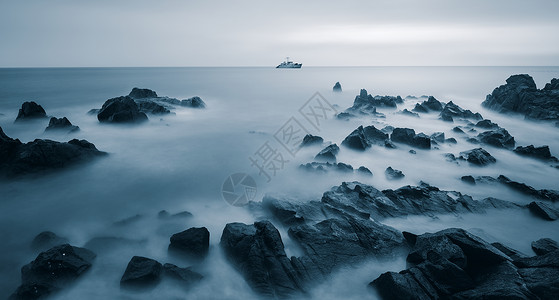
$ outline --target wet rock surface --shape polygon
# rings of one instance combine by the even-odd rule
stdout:
[[[374,145],[385,146],[388,139],[388,135],[382,131],[371,125],[366,127],[360,126],[351,133],[343,140],[341,144],[349,148],[357,150],[364,150]]]
[[[198,259],[203,259],[207,255],[209,248],[209,240],[210,234],[207,228],[203,227],[197,228],[194,227],[175,234],[170,238],[170,242],[169,249],[179,251],[190,257]]]
[[[488,152],[482,148],[476,148],[471,150],[460,152],[460,157],[465,160],[471,163],[476,165],[483,166],[496,162],[496,159]]]
[[[535,202],[531,202],[528,206],[529,210],[535,215],[545,220],[552,221],[556,221],[559,217],[559,213],[556,209],[552,208],[545,203],[538,201],[533,201]]]
[[[393,167],[388,167],[385,171],[385,175],[388,180],[395,180],[403,178],[405,176],[402,171],[391,168]]]
[[[129,262],[123,275],[120,281],[120,285],[122,288],[135,289],[141,289],[141,290],[153,288],[161,281],[161,275],[163,267],[160,263],[155,260],[149,258],[138,256],[134,256]]]
[[[470,119],[477,120],[481,120],[484,118],[478,113],[474,113],[469,110],[465,110],[457,105],[451,101],[446,104],[440,114],[440,118],[444,121],[453,122],[455,118]]]
[[[106,153],[96,149],[95,145],[85,140],[81,140],[73,139],[66,143],[39,139],[24,144],[17,139],[13,139],[7,136],[0,127],[0,176],[13,176],[45,172],[63,168],[72,165],[82,162],[90,161],[101,156],[106,155]]]
[[[106,101],[98,112],[97,117],[100,122],[115,123],[137,123],[142,122],[147,120],[147,117],[145,113],[140,111],[140,107],[138,105],[131,97],[127,96],[120,96],[122,97],[113,98]]]
[[[539,256],[554,252],[558,250],[559,250],[559,244],[555,241],[549,238],[543,238],[538,240],[531,243],[531,246],[534,252]]]
[[[72,124],[66,117],[60,118],[52,117],[49,122],[49,124],[46,128],[45,131],[63,130],[69,132],[74,132],[79,131],[79,127]]]
[[[319,161],[336,163],[336,155],[339,153],[340,149],[337,145],[338,144],[333,144],[326,147],[322,150],[315,156],[315,160]]]
[[[91,267],[96,255],[92,252],[84,248],[75,247],[68,244],[63,244],[52,248],[39,254],[34,261],[22,267],[21,274],[22,284],[12,295],[10,299],[37,299],[47,297],[69,286],[86,272]]]
[[[517,147],[513,150],[516,154],[520,155],[534,158],[546,161],[550,161],[557,162],[558,160],[556,157],[552,156],[548,145],[536,147],[534,145],[530,145],[528,146],[519,146]]]
[[[315,145],[319,145],[323,143],[324,142],[323,138],[319,136],[315,136],[310,134],[307,134],[303,139],[300,146],[303,147]]]
[[[495,147],[512,149],[515,145],[515,141],[513,137],[508,133],[508,131],[503,128],[500,128],[495,130],[487,131],[480,133],[477,137],[480,141],[484,143]]]
[[[30,102],[24,102],[19,110],[18,114],[15,120],[15,122],[20,122],[20,121],[37,119],[46,118],[46,113],[42,106],[33,101],[28,101]]]
[[[394,142],[406,144],[417,148],[424,149],[431,149],[431,138],[422,133],[418,134],[415,133],[415,130],[408,128],[394,128],[389,138]]]

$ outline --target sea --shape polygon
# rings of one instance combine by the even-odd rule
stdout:
[[[267,194],[288,196],[296,201],[320,200],[322,194],[345,181],[358,181],[382,190],[425,182],[444,190],[458,191],[478,199],[493,197],[525,205],[535,200],[498,184],[470,185],[460,181],[462,175],[505,177],[541,189],[559,189],[559,170],[544,162],[516,155],[512,151],[483,145],[498,161],[486,168],[446,161],[445,155],[479,147],[451,130],[454,126],[467,125],[464,121],[444,122],[434,113],[422,114],[420,118],[403,115],[399,111],[412,108],[425,95],[477,112],[508,130],[518,145],[549,145],[553,156],[559,156],[559,128],[552,123],[526,120],[521,115],[496,113],[481,106],[487,95],[513,74],[530,74],[540,89],[559,74],[559,67],[304,67],[300,69],[277,69],[270,67],[87,68],[30,68],[0,69],[0,126],[7,135],[25,142],[41,138],[64,142],[75,138],[87,140],[109,156],[52,173],[4,179],[0,184],[0,298],[7,298],[21,282],[21,268],[38,256],[29,246],[36,234],[48,230],[68,239],[73,246],[82,246],[95,237],[117,237],[124,242],[97,256],[92,268],[71,286],[54,295],[52,299],[259,299],[223,255],[219,244],[224,225],[233,222],[252,223],[260,218],[239,202],[230,201],[231,189],[225,184],[235,173],[253,179],[250,191],[236,185],[233,194],[246,195],[243,199],[258,202]],[[464,228],[490,242],[498,241],[533,256],[529,243],[545,236],[559,241],[558,224],[536,218],[526,210],[491,210],[483,214],[420,216],[385,219],[382,223],[418,234],[454,227]],[[429,135],[437,131],[457,139],[458,144],[439,144],[436,149],[410,151],[411,147],[400,144],[397,150],[374,146],[362,153],[342,147],[337,159],[354,167],[366,166],[374,176],[335,172],[316,174],[301,170],[300,165],[310,162],[324,146],[297,147],[297,140],[306,134],[321,135],[326,143],[338,143],[360,125],[407,127]],[[100,108],[107,99],[127,95],[135,87],[152,89],[160,95],[183,100],[198,95],[206,104],[205,110],[177,106],[168,115],[148,115],[149,122],[131,125],[101,124],[90,110]],[[366,285],[386,271],[399,271],[406,268],[405,256],[387,259],[372,258],[361,265],[339,269],[325,281],[316,283],[307,295],[312,299],[357,299],[376,297]],[[205,278],[189,289],[165,282],[152,290],[138,293],[120,289],[119,282],[129,260],[133,255],[144,256],[183,267],[191,266]],[[204,262],[193,262],[168,254],[169,236],[188,228],[204,226],[210,231],[210,252]],[[385,117],[366,117],[348,120],[336,119],[334,115],[350,107],[362,88],[372,95],[400,95],[405,101],[396,108],[378,108]],[[66,117],[81,129],[75,133],[44,132],[49,120],[13,123],[24,101],[35,101],[45,109],[48,116]],[[288,236],[287,229],[276,223],[289,257],[302,255],[301,249]],[[162,209],[172,214],[186,211],[192,213],[192,218],[163,220],[157,216]],[[389,181],[383,174],[388,165],[402,171],[406,177]],[[273,155],[274,166],[258,164],[265,155]],[[332,86],[339,81],[343,92],[333,92]]]

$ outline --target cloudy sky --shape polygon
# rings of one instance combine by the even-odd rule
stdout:
[[[260,0],[251,1],[125,0],[0,0],[0,67],[89,66],[266,66],[278,64],[286,55],[308,66],[441,65],[559,65],[559,0],[459,0],[421,0],[266,1]]]

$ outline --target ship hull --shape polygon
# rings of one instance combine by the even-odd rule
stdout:
[[[293,64],[289,65],[279,65],[275,68],[301,68],[302,66],[302,64]]]

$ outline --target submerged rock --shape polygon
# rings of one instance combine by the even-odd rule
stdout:
[[[315,160],[329,162],[336,162],[336,155],[339,153],[340,149],[336,144],[333,144],[328,146],[322,150],[315,156]]]
[[[206,106],[205,102],[199,97],[197,96],[195,96],[190,98],[182,100],[181,99],[180,105],[184,107],[199,108],[205,108]]]
[[[182,287],[188,287],[202,280],[204,276],[194,271],[190,268],[181,268],[173,264],[167,263],[163,265],[163,276],[179,281]]]
[[[97,150],[95,146],[87,141],[74,139],[66,143],[57,142],[50,140],[44,140],[38,139],[24,144],[17,139],[13,139],[7,136],[0,126],[0,176],[10,176],[44,172],[62,168],[82,162],[88,161],[100,156],[106,155],[106,153]]]
[[[503,175],[500,175],[497,179],[499,182],[521,193],[532,196],[536,198],[553,202],[559,201],[559,191],[555,190],[545,189],[538,190],[524,183],[520,183],[515,181],[510,180],[510,179]]]
[[[511,112],[515,112],[523,114],[525,118],[543,120],[555,120],[559,119],[559,88],[557,85],[557,79],[552,79],[551,83],[547,84],[544,89],[538,90],[532,77],[526,74],[512,75],[506,80],[506,84],[500,86],[493,90],[492,94],[488,95],[482,105],[487,108],[495,110],[502,113]]]
[[[482,116],[478,113],[474,113],[469,110],[465,110],[460,107],[452,102],[451,100],[450,102],[446,104],[440,114],[440,117],[442,120],[452,122],[456,117],[461,118],[467,119],[482,120]]]
[[[496,162],[496,159],[488,152],[482,148],[477,148],[471,150],[465,151],[460,153],[461,158],[471,163],[476,165],[483,166]]]
[[[50,231],[45,231],[38,234],[33,240],[31,244],[32,250],[37,251],[44,251],[59,245],[66,244],[70,243],[67,238],[61,237]]]
[[[24,102],[19,110],[18,114],[15,120],[15,122],[26,120],[34,119],[47,118],[46,113],[42,106],[33,101],[29,101],[31,102]]]
[[[531,212],[537,216],[545,220],[552,221],[556,221],[559,217],[559,211],[556,210],[550,207],[546,204],[542,202],[534,202],[536,201],[529,203],[528,207]]]
[[[388,180],[394,180],[402,178],[406,176],[400,170],[396,170],[389,166],[385,171],[385,175]]]
[[[341,144],[349,148],[357,150],[364,150],[370,147],[374,144],[384,146],[386,145],[386,141],[389,135],[378,129],[372,125],[366,127],[360,126],[351,133],[343,140]]]
[[[63,130],[70,132],[74,132],[79,131],[79,127],[77,126],[72,125],[72,124],[66,117],[60,118],[52,117],[49,122],[49,124],[44,131]]]
[[[300,146],[302,147],[320,144],[322,144],[324,140],[323,139],[323,138],[319,136],[315,136],[310,134],[307,134],[303,139]]]
[[[495,130],[487,131],[478,134],[477,138],[482,142],[490,145],[495,147],[504,148],[514,148],[515,142],[514,138],[508,132],[508,131],[503,128],[500,128]]]
[[[210,234],[206,227],[196,228],[193,227],[182,232],[172,235],[170,239],[170,243],[169,248],[170,250],[174,249],[179,251],[190,257],[198,259],[203,259],[207,255],[209,248],[209,240]]]
[[[423,149],[431,149],[431,139],[427,136],[423,134],[415,134],[415,130],[408,128],[395,128],[390,136],[390,138],[393,142],[397,142],[406,144],[415,147]]]
[[[91,266],[96,255],[89,250],[64,244],[52,248],[39,254],[34,261],[22,267],[21,273],[22,283],[14,293],[10,299],[37,299],[47,297],[69,286],[86,272]]]
[[[557,161],[557,158],[551,155],[551,153],[548,145],[538,147],[534,147],[534,145],[524,146],[519,146],[513,150],[515,153],[524,156],[526,156],[538,159],[545,160]]]
[[[366,175],[373,176],[373,173],[368,168],[364,166],[361,166],[356,170],[360,173]]]
[[[142,289],[148,289],[153,288],[161,281],[162,265],[155,260],[146,257],[134,256],[129,262],[123,275],[120,281],[121,288]]]
[[[98,112],[97,117],[100,122],[117,123],[136,123],[146,121],[147,117],[145,113],[140,111],[139,107],[135,101],[131,97],[127,96],[120,96],[122,97],[113,98],[106,101]]]
[[[531,243],[531,246],[534,252],[539,256],[554,252],[558,250],[559,250],[559,244],[555,241],[549,238],[543,238],[538,240]]]
[[[306,171],[311,171],[321,173],[325,173],[329,171],[346,172],[353,172],[353,168],[351,165],[340,162],[339,163],[321,162],[310,162],[312,163],[302,164],[299,167],[299,168]]]
[[[401,114],[413,117],[417,117],[418,118],[420,117],[419,114],[416,113],[408,110],[409,109],[405,109],[400,112]]]
[[[333,87],[333,91],[336,92],[341,92],[342,90],[342,88],[340,82],[336,82],[334,86]]]

